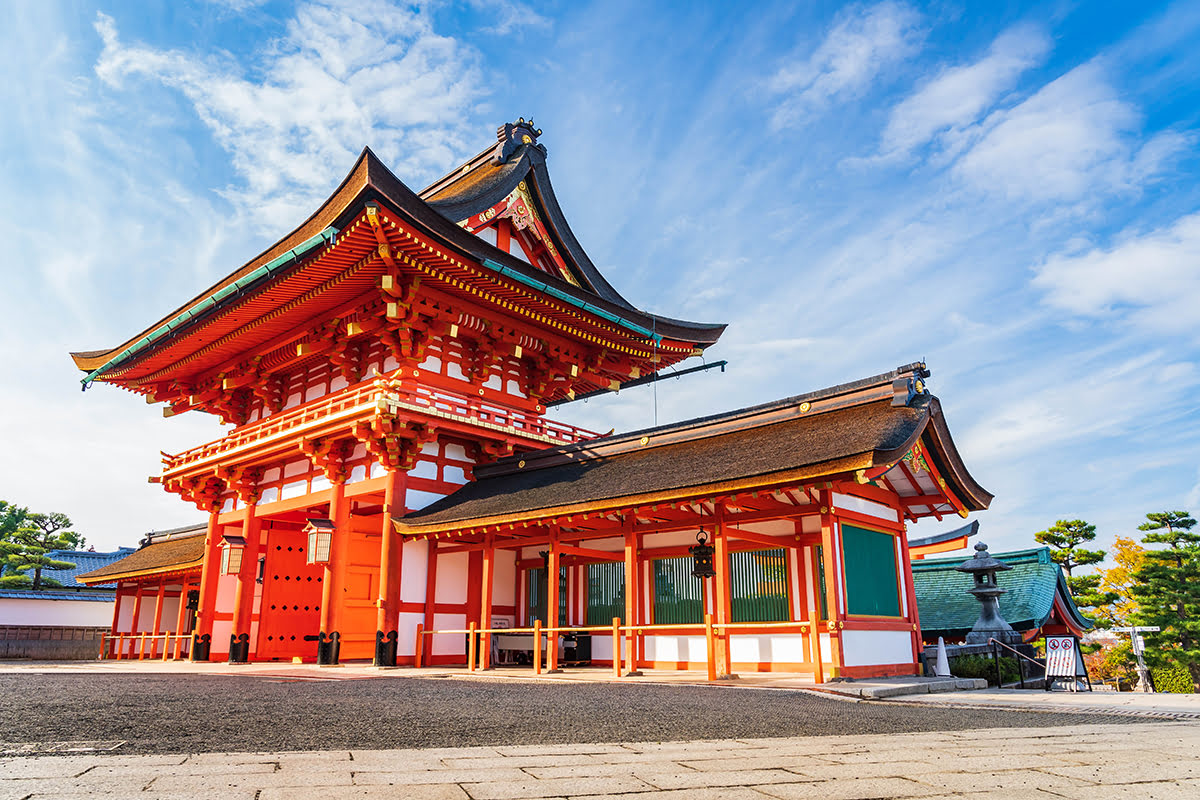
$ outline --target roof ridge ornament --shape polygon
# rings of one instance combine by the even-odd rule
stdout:
[[[535,127],[532,117],[527,122],[524,117],[519,117],[516,123],[505,123],[497,128],[497,144],[490,161],[495,165],[505,164],[519,148],[526,145],[538,148],[544,156],[548,153],[545,146],[537,142],[537,138],[542,134],[542,130]]]

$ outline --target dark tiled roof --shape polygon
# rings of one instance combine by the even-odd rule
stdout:
[[[1026,550],[992,554],[994,558],[1010,566],[1011,570],[999,574],[997,580],[1000,587],[1008,591],[999,600],[1001,614],[1017,631],[1028,631],[1042,627],[1049,618],[1057,592],[1076,625],[1082,628],[1092,628],[1092,623],[1080,614],[1071,597],[1060,567],[1049,559],[1049,548],[1035,548]],[[960,556],[951,558],[929,559],[912,562],[913,577],[923,637],[959,637],[969,632],[979,616],[980,604],[967,590],[974,584],[971,575],[955,571],[967,558]]]
[[[152,542],[122,559],[80,576],[86,583],[91,583],[97,579],[109,576],[117,577],[134,573],[157,572],[167,572],[176,569],[198,566],[203,557],[204,549],[205,529],[201,528],[184,529],[184,535],[175,535]]]
[[[123,558],[134,552],[134,548],[120,548],[116,551],[106,553],[85,551],[54,550],[47,554],[50,558],[75,564],[73,568],[64,570],[43,570],[43,577],[53,578],[65,587],[83,586],[74,579],[79,575],[94,571]],[[116,584],[93,585],[93,588],[107,588]]]
[[[57,589],[33,591],[29,590],[0,590],[0,598],[13,599],[55,600],[105,602],[115,602],[115,592],[111,590],[81,588],[74,591],[68,591]]]

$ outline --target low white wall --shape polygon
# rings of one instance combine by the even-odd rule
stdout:
[[[868,631],[844,630],[841,634],[844,662],[846,666],[864,666],[907,663],[916,661],[912,648],[912,635],[907,631]]]
[[[115,605],[111,599],[67,600],[58,600],[43,598],[0,598],[0,625],[72,627],[111,627]]]

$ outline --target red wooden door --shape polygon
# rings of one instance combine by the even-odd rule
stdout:
[[[315,660],[317,648],[316,641],[305,641],[304,636],[316,635],[319,629],[323,574],[323,565],[306,565],[307,537],[300,531],[269,530],[268,534],[257,648],[257,659],[290,659],[297,655],[307,660]]]

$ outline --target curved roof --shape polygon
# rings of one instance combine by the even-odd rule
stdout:
[[[634,308],[611,287],[583,252],[567,225],[551,189],[542,148],[522,144],[509,154],[508,161],[494,169],[479,168],[475,181],[458,185],[464,176],[461,169],[451,174],[456,180],[437,182],[432,189],[446,183],[445,187],[428,194],[430,202],[417,195],[397,177],[366,147],[335,192],[302,224],[234,272],[129,340],[110,349],[76,351],[71,354],[78,368],[91,373],[117,359],[133,363],[140,355],[139,345],[148,352],[158,345],[142,345],[149,335],[201,306],[203,311],[172,328],[167,340],[172,341],[189,327],[234,304],[258,286],[238,283],[332,229],[341,229],[372,201],[386,202],[411,226],[461,256],[480,264],[488,261],[608,313],[617,315],[665,337],[704,348],[716,342],[726,326],[722,324],[689,322],[657,316]],[[497,192],[531,174],[542,207],[582,279],[579,287],[526,263],[459,226],[453,217],[462,208],[477,206]],[[211,306],[205,302],[237,283],[238,289]],[[262,283],[275,279],[283,270],[264,276]]]
[[[80,583],[92,585],[110,582],[123,578],[152,574],[196,570],[200,569],[203,560],[206,525],[174,530],[168,535],[159,534],[147,544],[123,558],[77,577]]]
[[[1060,566],[1049,559],[1049,548],[1042,547],[992,555],[1012,568],[998,576],[997,583],[1007,592],[999,597],[1000,613],[1015,630],[1026,632],[1041,629],[1051,617],[1057,603],[1067,613],[1069,626],[1084,630],[1094,626],[1075,606]],[[980,604],[967,590],[973,586],[973,576],[956,570],[967,558],[958,557],[912,561],[912,570],[922,633],[926,637],[962,637],[971,630],[980,613]]]
[[[580,511],[657,502],[695,492],[722,491],[850,473],[895,464],[919,441],[954,469],[941,473],[969,510],[983,510],[993,498],[966,473],[948,435],[938,399],[925,393],[909,405],[894,402],[893,381],[925,365],[912,365],[868,379],[733,412],[510,457],[474,469],[476,480],[441,500],[396,522],[397,531],[417,534],[458,527],[500,524]]]

